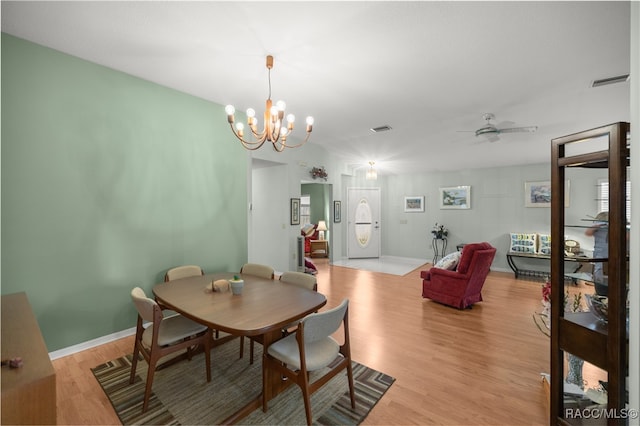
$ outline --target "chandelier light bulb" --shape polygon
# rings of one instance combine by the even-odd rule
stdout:
[[[244,130],[244,126],[243,123],[239,122],[237,123],[236,124],[236,129],[240,132],[242,132]]]
[[[228,116],[230,116],[234,114],[235,113],[235,109],[233,105],[228,105],[225,107],[225,111]]]
[[[253,108],[249,108],[246,110],[246,114],[248,118],[252,118],[255,117],[255,110]]]
[[[281,111],[284,111],[286,108],[286,103],[284,101],[280,100],[276,103],[277,108]]]
[[[295,121],[295,115],[293,114],[289,114],[288,113],[287,118],[288,123],[294,123]]]

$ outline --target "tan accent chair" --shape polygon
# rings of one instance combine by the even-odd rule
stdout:
[[[203,345],[205,354],[207,383],[211,381],[211,373],[210,350],[212,338],[212,332],[207,326],[197,323],[179,314],[168,317],[163,317],[162,309],[153,299],[146,297],[145,292],[139,286],[131,290],[131,296],[138,313],[135,342],[129,383],[133,384],[135,376],[139,354],[142,354],[148,365],[148,370],[142,411],[146,413],[151,392],[154,374],[160,359],[169,354],[186,349],[188,359],[190,360],[192,355],[192,346]],[[147,328],[143,327],[143,321],[152,322]]]
[[[166,273],[164,277],[164,281],[167,282],[179,279],[184,278],[201,275],[204,275],[204,272],[200,266],[194,265],[185,265],[169,269]]]
[[[310,402],[310,396],[317,390],[346,367],[350,393],[351,407],[355,410],[355,397],[350,346],[348,320],[348,299],[344,299],[340,305],[330,310],[318,313],[313,313],[300,320],[296,332],[270,345],[263,356],[263,387],[267,380],[268,370],[274,370],[296,383],[301,389],[304,400],[307,424],[312,425],[312,418]],[[342,357],[327,373],[310,383],[309,378],[310,372],[322,369],[332,364],[337,357]],[[344,343],[341,345],[330,336],[340,328],[342,322],[344,326]],[[263,389],[263,411],[266,412],[268,408],[265,389]]]
[[[252,263],[247,263],[242,266],[240,273],[242,274],[246,274],[268,279],[274,279],[274,270],[271,266]]]
[[[283,282],[299,286],[313,291],[317,291],[317,281],[316,276],[300,272],[289,271],[283,272],[279,279]]]

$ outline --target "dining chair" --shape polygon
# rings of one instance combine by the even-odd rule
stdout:
[[[246,274],[260,277],[268,279],[274,279],[274,270],[271,266],[259,264],[251,263],[247,263],[242,266],[240,273],[242,274]]]
[[[291,271],[283,272],[279,279],[282,282],[294,285],[314,291],[317,291],[317,281],[315,276],[299,272]],[[260,336],[256,336],[250,339],[250,364],[253,364],[254,358],[255,342],[262,343]],[[297,325],[297,323],[293,323],[283,327],[283,335],[288,334],[289,330]]]
[[[175,280],[196,276],[204,276],[204,271],[200,266],[196,265],[184,265],[169,269],[165,274],[164,279],[165,282],[169,282]],[[219,330],[213,330],[215,337],[217,341],[216,344],[221,344],[227,341],[232,339],[228,333],[224,333],[222,337]],[[240,357],[242,357],[243,347],[242,337],[241,339],[240,348]]]
[[[279,278],[281,282],[287,283],[299,286],[313,291],[317,291],[317,278],[313,275],[300,272],[291,271],[287,271],[282,273]]]
[[[281,274],[279,279],[282,282],[290,284],[313,291],[317,291],[317,281],[316,276],[300,272],[290,271],[286,271]],[[293,331],[290,330],[298,326],[296,321],[283,327],[283,335],[286,335]]]
[[[263,387],[267,380],[269,370],[275,371],[296,383],[301,389],[304,401],[307,424],[311,426],[312,418],[310,396],[341,371],[346,368],[352,409],[355,409],[355,395],[350,347],[348,320],[348,299],[344,299],[340,305],[332,309],[318,313],[312,313],[300,320],[295,334],[291,334],[266,348],[263,358]],[[343,326],[344,341],[341,346],[331,335],[340,328],[341,322]],[[314,377],[314,381],[310,382],[309,372],[320,370],[331,365],[330,369],[320,377]],[[268,403],[266,395],[266,389],[263,388],[263,412],[268,411]],[[339,362],[333,362],[339,358]]]
[[[191,360],[193,346],[200,345],[204,346],[207,382],[211,382],[211,372],[210,351],[212,339],[212,331],[206,326],[198,323],[178,314],[168,317],[164,317],[160,305],[154,300],[147,297],[143,289],[136,287],[131,292],[131,296],[138,313],[135,342],[129,384],[134,383],[139,354],[141,354],[148,364],[148,368],[142,412],[147,411],[155,370],[157,369],[159,360],[169,354],[179,351],[186,350],[187,358]],[[152,323],[145,328],[143,324],[144,321]]]
[[[167,282],[183,278],[201,275],[204,275],[204,271],[200,266],[194,265],[183,265],[185,266],[180,266],[169,269],[165,274],[164,281]]]
[[[240,272],[242,274],[246,274],[268,279],[274,279],[275,273],[274,269],[270,266],[261,264],[251,263],[246,263],[241,267]],[[256,336],[254,337],[249,337],[250,345],[250,364],[253,364],[254,345],[254,341],[262,342],[261,336]],[[244,357],[243,356],[244,350],[244,339],[241,335],[240,340],[240,358]]]

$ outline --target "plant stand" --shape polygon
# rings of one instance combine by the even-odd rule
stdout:
[[[443,258],[445,254],[447,245],[447,238],[443,237],[434,237],[432,240],[432,246],[434,253],[432,263],[435,265],[439,259]]]

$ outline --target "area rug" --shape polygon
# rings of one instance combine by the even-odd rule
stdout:
[[[176,425],[219,424],[261,392],[261,345],[256,345],[255,362],[251,366],[247,356],[239,359],[237,339],[212,350],[212,382],[206,383],[203,353],[190,360],[181,361],[155,373],[153,389],[147,412],[142,414],[142,405],[147,368],[147,363],[143,360],[138,363],[137,375],[133,384],[129,385],[129,379],[132,355],[122,357],[93,368],[92,372],[108,397],[121,421],[125,425],[151,424],[158,425]],[[311,396],[311,402],[314,425],[355,425],[360,424],[396,379],[353,361],[356,409],[351,409],[346,372],[340,373]],[[267,414],[259,408],[241,420],[240,424],[263,424],[267,425],[306,424],[304,406],[300,389],[297,385],[292,385],[270,402]]]

